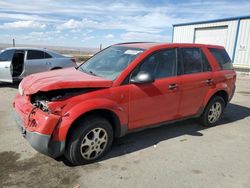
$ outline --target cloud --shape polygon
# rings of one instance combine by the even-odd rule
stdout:
[[[154,34],[150,33],[134,32],[129,32],[121,34],[121,39],[124,41],[135,41],[152,42],[166,42],[170,40],[170,38],[166,35]]]
[[[211,19],[223,18],[241,15],[248,15],[250,8],[250,1],[245,0],[231,1],[223,0],[217,1],[199,0],[177,1],[163,1],[135,0],[130,2],[106,0],[104,1],[74,1],[73,3],[66,0],[55,1],[51,0],[36,1],[30,0],[23,0],[21,4],[19,0],[9,0],[7,1],[0,1],[0,40],[3,41],[3,35],[7,33],[5,29],[9,29],[8,32],[11,36],[27,37],[31,37],[29,41],[44,40],[49,38],[52,41],[46,41],[57,44],[61,43],[73,45],[72,39],[77,36],[79,40],[74,41],[75,45],[80,45],[81,41],[89,41],[84,43],[90,45],[98,45],[100,41],[106,44],[121,41],[170,41],[172,24],[187,22],[199,21]],[[43,32],[30,34],[31,28],[33,32],[41,31]],[[87,30],[91,30],[91,35],[86,32]],[[61,32],[59,34],[53,33],[53,31]],[[67,32],[69,36],[65,35]]]
[[[91,28],[99,29],[100,27],[100,23],[91,19],[83,18],[83,19],[79,21],[80,20],[71,19],[63,23],[56,26],[57,29],[60,30],[65,30],[69,29],[74,30],[76,31],[80,29]]]
[[[95,36],[87,36],[83,38],[82,41],[84,42],[95,38]]]
[[[80,33],[81,31],[81,29],[73,29],[69,31],[72,33]],[[59,28],[59,30],[60,30],[60,29]]]
[[[114,37],[114,35],[112,34],[108,34],[104,36],[106,39],[113,39]]]
[[[44,24],[34,21],[15,21],[17,22],[12,22],[4,23],[1,25],[0,26],[1,29],[44,29],[46,26],[46,24]]]
[[[82,25],[81,21],[77,21],[73,19],[71,19],[69,20],[68,21],[63,23],[63,24],[58,25],[57,28],[58,30],[71,29],[75,29],[76,32],[76,28],[77,29],[82,27]]]
[[[51,22],[60,22],[61,20],[59,19],[51,18],[47,16],[41,16],[33,14],[26,14],[14,13],[10,13],[0,12],[0,20],[5,20],[3,21],[10,20],[30,20],[34,21]]]
[[[127,15],[125,16],[121,14],[115,17],[111,16],[104,16],[89,18],[84,18],[80,20],[70,19],[64,22],[57,25],[55,29],[62,30],[70,30],[70,29],[75,31],[81,29],[107,30],[124,30],[128,32],[138,32],[155,33],[159,33],[163,31],[167,28],[171,28],[173,23],[191,21],[185,18],[177,18],[174,16],[168,15],[161,10],[156,9],[150,12],[142,14],[138,13],[138,15]]]

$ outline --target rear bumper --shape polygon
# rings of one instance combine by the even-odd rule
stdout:
[[[235,84],[233,90],[233,91],[231,95],[228,100],[229,103],[232,99],[235,93],[236,88]]]
[[[27,140],[34,149],[41,153],[51,157],[54,158],[61,156],[64,153],[65,143],[64,141],[57,141],[53,140],[51,135],[38,132],[34,130],[31,131],[26,128],[25,128],[23,119],[21,115],[19,114],[17,109],[15,109],[13,113],[17,124],[18,124],[19,129],[24,138]]]

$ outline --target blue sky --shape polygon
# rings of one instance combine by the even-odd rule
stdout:
[[[92,47],[98,47],[101,42],[105,46],[115,43],[131,41],[155,41],[170,42],[172,33],[172,24],[213,19],[230,17],[246,15],[250,15],[250,1],[241,0],[233,1],[219,0],[215,1],[197,0],[193,1],[149,0],[118,1],[102,0],[97,1],[77,0],[67,1],[69,0],[45,0],[41,1],[27,0],[0,0],[0,43],[11,43],[13,37],[17,43],[22,44],[50,45],[59,46]]]

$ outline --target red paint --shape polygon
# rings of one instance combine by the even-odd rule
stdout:
[[[119,119],[121,125],[128,125],[129,130],[146,127],[155,124],[166,121],[174,120],[197,114],[199,110],[206,106],[211,97],[218,91],[224,91],[228,94],[229,98],[233,95],[234,86],[235,86],[236,75],[234,70],[227,70],[221,71],[215,59],[207,49],[208,47],[221,48],[217,46],[193,44],[136,43],[138,44],[124,44],[122,45],[141,48],[146,50],[132,62],[120,75],[117,79],[113,81],[98,77],[89,75],[71,68],[37,74],[29,76],[22,81],[21,85],[24,91],[24,97],[17,94],[14,102],[14,106],[17,111],[22,117],[27,130],[49,135],[53,135],[53,139],[60,141],[65,141],[69,129],[77,118],[93,110],[104,109],[114,113]],[[145,57],[158,50],[176,47],[200,47],[205,54],[212,68],[212,71],[160,79],[152,83],[139,85],[133,84],[122,85],[123,81],[131,72]],[[66,88],[99,88],[98,90],[68,98],[63,100],[48,103],[52,113],[48,114],[37,108],[31,118],[36,121],[37,126],[28,126],[28,117],[33,107],[30,102],[30,95],[40,91],[46,91]],[[178,84],[176,89],[171,90],[167,89],[169,84]],[[210,85],[205,82],[208,79],[214,79]]]
[[[59,89],[64,88],[86,88],[107,87],[111,87],[113,83],[111,80],[109,80],[102,78],[90,75],[79,71],[74,68],[66,68],[68,69],[64,69],[40,73],[31,75],[25,78],[21,83],[21,85],[24,91],[24,94],[27,95],[33,94],[39,91],[46,91]]]

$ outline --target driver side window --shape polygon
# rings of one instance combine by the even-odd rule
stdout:
[[[176,49],[166,49],[155,53],[144,60],[144,61],[140,66],[136,72],[138,72],[137,73],[142,71],[150,73],[154,76],[155,79],[157,79],[175,76],[176,74],[177,56]]]

